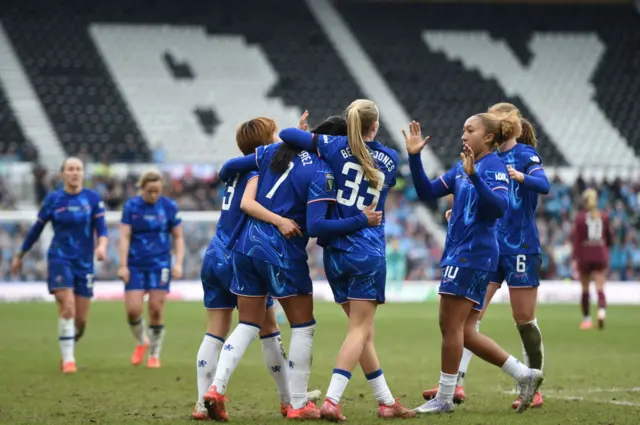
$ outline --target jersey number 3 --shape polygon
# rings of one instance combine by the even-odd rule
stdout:
[[[355,170],[355,178],[352,180],[349,179],[345,180],[345,186],[351,190],[349,196],[345,198],[345,191],[340,188],[337,192],[337,202],[346,206],[352,206],[355,204],[359,210],[363,210],[367,207],[364,203],[364,196],[358,196],[363,179],[368,185],[368,181],[364,174],[364,170],[362,166],[358,164],[350,162],[346,162],[343,167],[342,174],[346,176],[349,176],[350,171]],[[367,188],[367,193],[373,196],[372,204],[377,204],[384,185],[384,173],[378,170],[378,183],[376,188],[370,187]]]
[[[232,183],[228,186],[227,185],[225,196],[224,196],[221,209],[224,210],[229,210],[235,191],[236,186],[240,175],[236,175],[236,176]]]

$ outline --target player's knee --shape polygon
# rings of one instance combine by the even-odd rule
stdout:
[[[59,304],[59,314],[61,318],[66,319],[73,319],[75,316],[75,306],[73,302],[71,301],[67,301],[65,300]]]
[[[162,318],[162,306],[154,306],[150,305],[149,308],[149,316],[150,320],[152,323],[159,322]]]
[[[142,307],[136,307],[138,306],[134,307],[128,307],[127,312],[127,318],[129,322],[129,323],[133,323],[139,321],[142,315]]]
[[[268,310],[261,327],[260,334],[258,335],[262,336],[271,335],[277,332],[279,332],[279,328],[274,314],[269,311]]]
[[[530,323],[535,319],[535,315],[534,312],[514,312],[513,317],[515,322],[517,326],[521,326]]]

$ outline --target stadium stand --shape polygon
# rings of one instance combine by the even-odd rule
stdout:
[[[37,153],[26,139],[17,121],[12,109],[10,108],[4,92],[2,83],[0,80],[0,135],[0,155],[4,161],[10,161],[23,160],[28,161],[36,159]]]
[[[233,141],[237,122],[257,114],[271,114],[284,126],[294,124],[303,110],[309,109],[312,123],[326,116],[336,114],[362,94],[304,4],[297,1],[266,1],[258,3],[246,0],[220,3],[197,0],[176,8],[175,2],[168,1],[131,3],[123,0],[114,4],[96,2],[70,1],[61,9],[41,0],[2,2],[0,16],[68,154],[76,153],[84,147],[96,161],[104,150],[116,161],[141,161],[150,159],[150,150],[161,143],[173,160],[222,161],[235,151]],[[118,25],[123,21],[142,25]]]
[[[224,159],[236,154],[234,132],[237,122],[257,114],[272,114],[282,126],[293,125],[304,108],[310,110],[312,123],[342,110],[353,99],[365,96],[305,1],[283,0],[216,2],[196,0],[181,4],[168,0],[93,2],[70,0],[60,4],[44,0],[4,0],[0,5],[0,22],[65,153],[99,164],[86,176],[89,184],[101,193],[109,210],[119,210],[124,199],[135,194],[135,175],[113,173],[111,163],[159,163],[167,174],[168,190],[184,210],[219,210],[220,186],[215,169]],[[640,120],[640,81],[637,70],[640,65],[640,16],[628,5],[582,5],[560,6],[387,3],[368,3],[365,18],[360,2],[338,1],[335,6],[409,115],[421,121],[432,138],[430,145],[445,167],[459,158],[461,125],[467,117],[498,101],[511,100],[536,124],[540,140],[539,151],[547,166],[615,166],[617,171],[637,168],[640,139],[635,127]],[[390,275],[429,280],[437,275],[440,247],[411,213],[417,202],[412,188],[402,184],[391,198],[388,219]],[[640,276],[640,251],[637,232],[639,187],[636,180],[624,179],[605,183],[587,182],[601,190],[601,203],[614,215],[617,238],[612,253],[612,272],[622,280]],[[583,180],[567,186],[557,177],[550,196],[543,199],[540,209],[540,227],[545,249],[544,277],[571,277],[568,220],[576,207]],[[0,154],[3,164],[46,157],[47,150],[37,151],[19,122],[5,86],[13,80],[0,77]],[[8,279],[8,260],[27,229],[20,224],[3,223],[0,227],[0,279]],[[187,244],[194,263],[185,265],[188,277],[197,277],[197,259],[212,232],[211,224],[195,223]],[[36,165],[33,172],[34,206],[57,184],[51,173]],[[24,196],[0,177],[0,207],[11,210]],[[26,278],[43,277],[42,248],[25,266]],[[113,278],[116,266],[114,250],[109,261],[98,273],[101,278]],[[311,250],[315,278],[323,276],[316,250]],[[431,205],[442,219],[448,200]],[[389,129],[382,129],[380,139],[390,143]],[[495,63],[510,72],[496,73]],[[480,47],[489,54],[474,54]]]
[[[524,115],[533,119],[540,134],[540,152],[547,165],[590,165],[637,166],[640,139],[634,125],[640,120],[638,67],[640,43],[640,18],[631,5],[557,5],[542,7],[533,5],[499,4],[483,5],[477,4],[375,3],[367,5],[366,20],[360,3],[354,2],[338,2],[337,7],[398,96],[415,117],[428,123],[434,149],[444,163],[448,164],[457,159],[459,148],[452,140],[459,140],[460,128],[467,117],[495,102],[507,99],[519,105]],[[497,74],[496,65],[505,71]]]

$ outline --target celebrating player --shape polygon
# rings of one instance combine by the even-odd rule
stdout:
[[[583,320],[580,325],[580,330],[592,329],[592,323],[590,315],[590,304],[589,285],[592,279],[595,281],[598,299],[598,327],[603,330],[606,317],[606,300],[604,290],[606,275],[609,265],[609,247],[612,243],[608,216],[598,211],[598,193],[593,189],[586,189],[583,194],[584,210],[578,213],[575,219],[572,238],[573,246],[573,258],[577,266],[582,287],[582,293],[581,304],[583,316]]]
[[[177,204],[172,200],[162,195],[163,187],[162,177],[159,172],[154,170],[143,173],[138,183],[140,195],[128,200],[124,206],[120,228],[120,264],[118,275],[125,284],[125,304],[129,325],[137,344],[131,359],[132,365],[139,365],[143,360],[146,350],[150,346],[147,368],[160,368],[160,353],[165,332],[163,319],[165,296],[169,292],[171,278],[178,279],[182,276],[182,267],[184,256],[184,245],[183,232]],[[146,336],[144,321],[142,315],[144,296],[148,292],[149,337]],[[171,266],[171,238],[175,249],[175,262]]]
[[[321,417],[334,421],[343,421],[347,418],[341,413],[340,402],[354,369],[359,362],[379,404],[378,415],[384,418],[406,418],[415,416],[415,412],[405,408],[395,400],[387,384],[379,363],[374,343],[374,317],[378,305],[385,302],[386,267],[384,221],[380,226],[362,229],[340,237],[332,237],[318,242],[325,247],[324,256],[325,271],[337,303],[341,304],[349,318],[347,335],[338,355],[326,398],[321,408]],[[339,217],[360,217],[368,208],[383,211],[388,190],[395,185],[398,160],[397,153],[374,140],[379,128],[379,113],[375,102],[361,99],[353,102],[346,110],[347,136],[333,136],[309,133],[292,128],[283,130],[280,135],[285,142],[312,152],[325,159],[336,176],[337,198],[336,210]]]
[[[216,233],[209,245],[202,264],[201,277],[204,293],[204,304],[207,311],[207,326],[206,333],[197,354],[197,371],[198,399],[192,415],[195,420],[208,420],[209,416],[203,397],[211,384],[216,371],[220,352],[231,327],[233,312],[237,305],[237,296],[229,291],[233,274],[232,253],[227,247],[231,234],[242,217],[241,204],[253,214],[265,217],[287,238],[302,234],[298,226],[293,220],[282,217],[269,211],[254,200],[257,187],[257,173],[249,172],[242,174],[236,174],[227,179],[220,217],[217,226]],[[276,382],[280,398],[282,415],[286,415],[290,401],[288,374],[288,365],[273,308],[273,301],[270,296],[267,301],[267,313],[260,331],[260,337],[264,359],[270,374]],[[250,155],[259,146],[277,141],[276,123],[270,118],[259,117],[245,122],[238,127],[236,138],[238,146],[243,154]],[[253,196],[249,195],[245,201],[243,195],[246,191],[253,191]]]
[[[338,220],[327,220],[328,204],[335,201],[335,179],[325,162],[304,151],[300,151],[282,143],[258,147],[256,154],[228,161],[225,167],[248,171],[257,167],[260,171],[256,199],[260,204],[276,214],[293,219],[299,226],[304,236],[287,239],[270,223],[250,218],[242,225],[233,249],[234,275],[231,291],[238,295],[240,322],[224,345],[212,385],[204,398],[212,404],[213,416],[215,420],[227,420],[224,397],[230,377],[250,343],[257,337],[264,317],[265,299],[268,293],[279,299],[292,328],[291,346],[289,355],[291,404],[286,417],[292,419],[311,419],[320,417],[319,409],[307,398],[307,388],[310,372],[315,321],[313,315],[312,285],[307,262],[306,247],[309,237],[346,234],[367,226],[380,224],[381,217],[372,210],[359,216]],[[246,190],[243,199],[251,195]]]
[[[541,264],[541,249],[535,216],[538,200],[538,194],[548,194],[550,186],[543,168],[541,158],[535,149],[537,145],[535,131],[530,123],[522,117],[519,110],[511,103],[499,103],[490,107],[488,112],[499,115],[516,111],[522,126],[522,133],[518,138],[512,137],[500,146],[498,155],[506,165],[510,177],[509,188],[509,205],[504,216],[497,221],[498,239],[500,254],[497,271],[491,275],[483,307],[475,327],[478,329],[487,307],[505,279],[509,289],[513,316],[522,341],[525,364],[534,369],[543,370],[543,351],[542,336],[535,317],[539,279],[538,271]],[[462,403],[465,399],[463,385],[466,372],[473,353],[465,347],[461,360],[454,397],[454,403]],[[542,406],[543,400],[540,392],[536,392],[531,404],[532,408]],[[438,387],[423,392],[424,399],[430,400],[436,396]],[[514,409],[518,407],[521,400],[517,399],[511,404]]]
[[[83,188],[84,169],[79,158],[69,157],[64,162],[61,170],[64,187],[51,193],[46,197],[38,214],[38,220],[31,228],[24,241],[21,250],[12,261],[12,274],[19,274],[22,267],[22,258],[38,239],[47,222],[52,221],[54,233],[47,255],[49,292],[55,296],[59,313],[58,331],[60,348],[62,357],[61,367],[63,373],[75,373],[77,370],[74,351],[75,342],[81,338],[85,330],[91,299],[93,295],[93,259],[100,261],[106,258],[107,232],[104,216],[105,212],[103,203],[98,193],[92,190]],[[96,233],[98,237],[98,242],[96,247],[94,239]]]
[[[521,133],[521,125],[517,113],[513,112],[500,118],[487,113],[478,114],[471,117],[464,123],[462,160],[447,173],[434,181],[429,180],[424,171],[420,154],[430,137],[422,138],[420,126],[417,122],[411,122],[409,135],[403,130],[409,155],[412,178],[420,199],[427,200],[453,194],[454,202],[441,264],[443,271],[439,292],[441,296],[440,307],[440,325],[442,336],[442,368],[437,396],[415,410],[419,413],[453,412],[453,399],[462,352],[464,345],[486,361],[499,367],[516,380],[521,402],[516,412],[521,412],[528,408],[534,394],[543,380],[541,371],[528,368],[506,352],[493,341],[476,330],[476,324],[483,306],[484,298],[491,274],[497,270],[499,251],[495,229],[497,220],[502,217],[508,206],[508,178],[506,166],[493,151],[507,140],[518,137]]]

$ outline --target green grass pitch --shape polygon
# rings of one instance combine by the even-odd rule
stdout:
[[[134,344],[126,324],[123,304],[94,303],[86,335],[75,349],[80,373],[64,377],[59,371],[56,311],[54,304],[0,304],[0,423],[77,424],[116,424],[127,423],[172,424],[189,422],[196,395],[195,380],[196,353],[204,332],[204,311],[199,303],[168,303],[166,318],[167,331],[162,358],[163,368],[158,370],[131,367],[129,360]],[[606,330],[578,331],[579,306],[546,305],[539,308],[538,319],[544,335],[546,379],[543,388],[545,407],[517,415],[509,408],[512,400],[510,379],[498,369],[476,358],[472,362],[466,378],[467,402],[452,415],[416,418],[416,423],[441,424],[640,424],[640,307],[610,307]],[[437,382],[439,375],[440,334],[437,327],[437,304],[391,304],[380,308],[376,324],[378,352],[391,390],[406,405],[414,407],[422,402],[421,391]],[[255,342],[233,377],[228,391],[231,422],[238,424],[273,424],[282,422],[275,387],[263,364],[259,344]],[[343,339],[346,321],[339,307],[331,304],[317,304],[316,309],[317,327],[310,389],[318,388],[325,391],[328,385],[335,357]],[[343,400],[343,412],[352,424],[377,424],[376,405],[361,371],[356,370]],[[521,358],[519,339],[507,305],[495,305],[490,308],[481,330],[494,338],[508,350]],[[285,327],[283,334],[288,347],[289,330]]]

